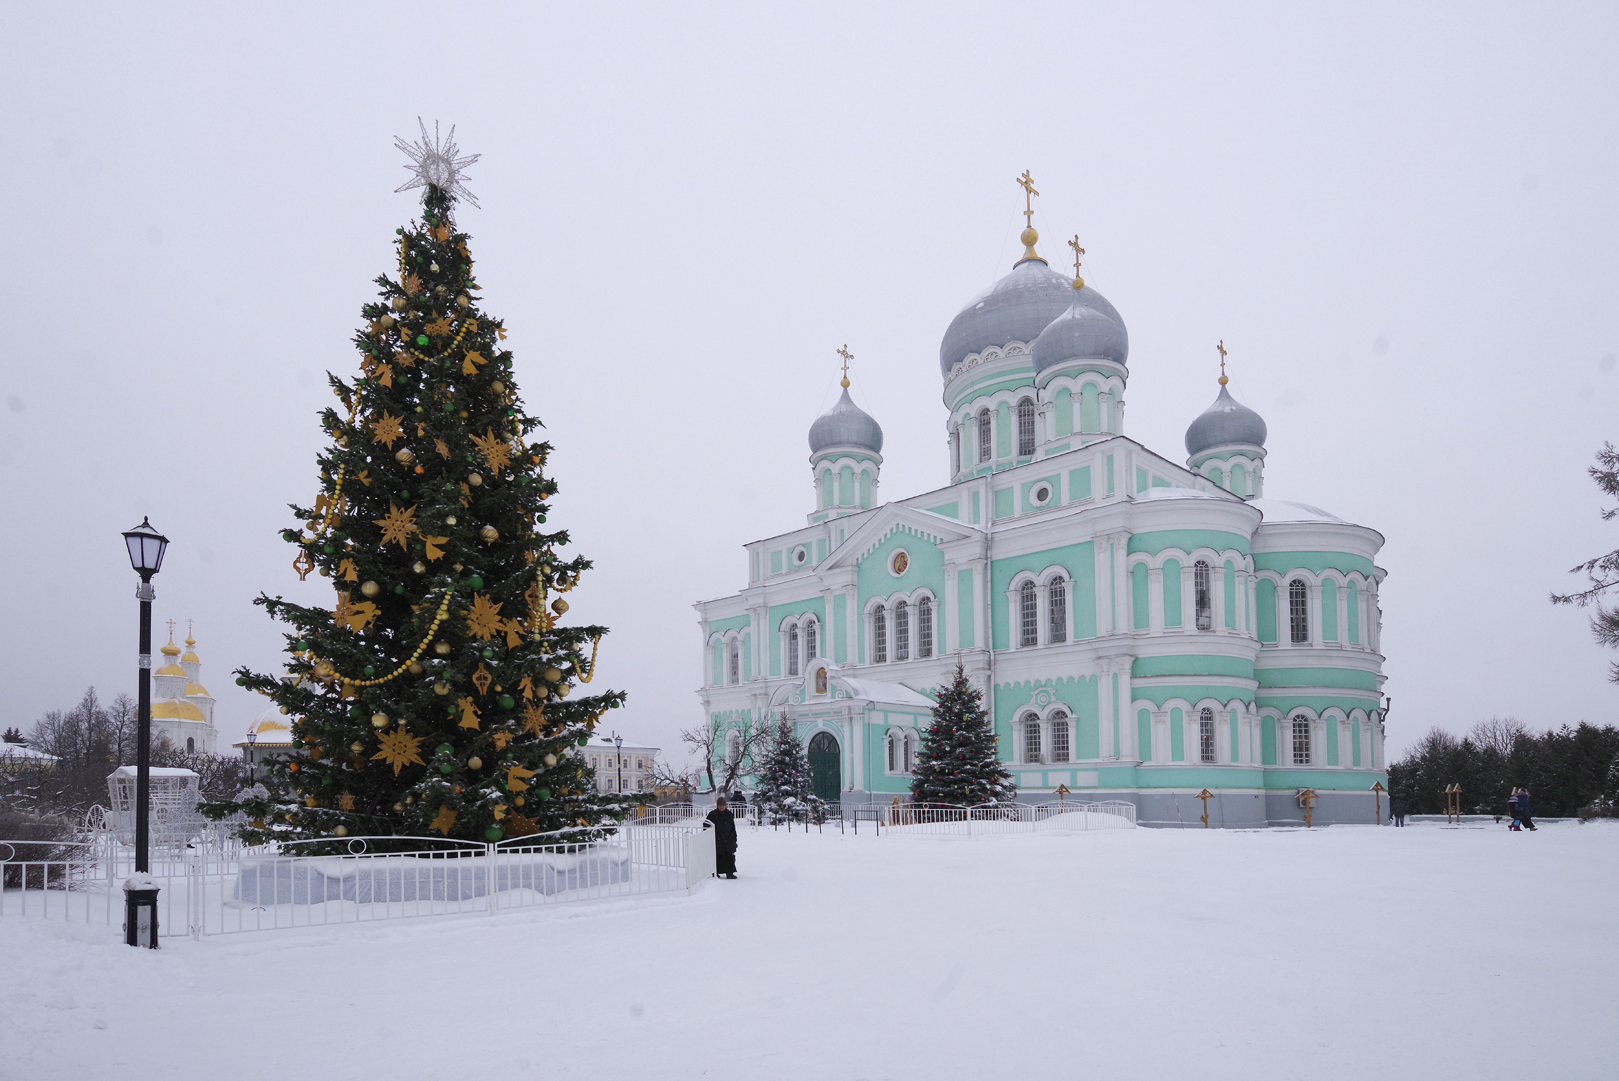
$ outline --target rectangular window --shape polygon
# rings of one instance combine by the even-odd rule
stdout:
[[[991,416],[989,410],[985,409],[980,411],[977,421],[978,435],[978,462],[990,461],[992,451],[992,439]]]
[[[1205,709],[1199,723],[1200,751],[1200,762],[1205,763],[1212,763],[1216,762],[1215,747],[1215,725],[1211,711]]]
[[[887,659],[887,630],[886,617],[883,607],[878,607],[875,611],[873,617],[873,657],[874,663],[885,663]]]
[[[1292,757],[1294,765],[1311,765],[1311,736],[1309,719],[1302,715],[1294,717],[1292,723]]]
[[[1061,577],[1055,577],[1048,586],[1049,604],[1048,642],[1053,643],[1065,642],[1067,637],[1067,626],[1066,581]]]
[[[887,771],[891,773],[897,771],[897,759],[898,755],[897,738],[891,734],[886,741],[886,745]]]
[[[1309,640],[1308,615],[1308,596],[1306,584],[1301,580],[1294,580],[1289,585],[1289,602],[1291,643],[1296,644],[1307,644]]]
[[[795,626],[789,629],[785,646],[787,657],[787,675],[796,677],[799,673],[799,629]]]
[[[806,662],[818,658],[818,624],[812,620],[805,625],[804,636],[805,640],[804,655]]]
[[[1025,722],[1025,763],[1038,763],[1042,761],[1041,754],[1041,741],[1040,722],[1032,719]]]
[[[901,600],[894,609],[894,645],[895,661],[909,660],[910,654],[909,605]]]
[[[923,597],[918,602],[916,611],[917,629],[917,654],[919,658],[928,658],[933,656],[934,645],[933,608],[931,598]]]
[[[1070,733],[1069,720],[1066,715],[1058,714],[1051,719],[1051,748],[1050,761],[1055,762],[1066,762],[1070,760]]]
[[[1194,566],[1194,595],[1196,622],[1196,628],[1200,631],[1212,630],[1212,601],[1209,564],[1203,561],[1197,561]]]
[[[1025,399],[1019,402],[1017,409],[1018,437],[1018,448],[1017,453],[1019,457],[1028,457],[1033,455],[1035,446],[1035,408],[1031,401]]]
[[[1020,591],[1020,646],[1036,646],[1038,642],[1038,617],[1036,588],[1032,582],[1025,582]]]

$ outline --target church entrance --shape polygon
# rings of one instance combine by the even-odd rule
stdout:
[[[841,799],[841,782],[840,751],[838,742],[830,733],[823,731],[813,735],[806,750],[814,795],[822,800],[835,801]]]

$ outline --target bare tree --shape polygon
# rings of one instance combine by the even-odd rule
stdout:
[[[1475,725],[1469,733],[1468,737],[1479,749],[1494,751],[1504,758],[1509,757],[1518,741],[1530,732],[1523,722],[1511,717],[1505,718],[1493,717]]]
[[[732,792],[742,780],[756,771],[755,763],[763,751],[770,727],[748,719],[727,727],[716,720],[684,730],[680,734],[681,742],[698,761],[696,769],[707,780],[708,788],[698,790],[703,794]]]

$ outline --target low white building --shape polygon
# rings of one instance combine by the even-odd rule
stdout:
[[[596,775],[598,792],[647,792],[653,789],[653,763],[660,749],[626,743],[621,748],[614,745],[608,737],[602,737],[601,742],[594,742],[581,749],[581,755]]]

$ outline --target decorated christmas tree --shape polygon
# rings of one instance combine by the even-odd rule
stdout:
[[[968,680],[959,663],[950,686],[939,694],[930,727],[924,731],[913,774],[911,797],[916,802],[966,806],[1015,799],[1015,788],[1010,775],[998,759],[995,733],[981,702],[981,693]]]
[[[775,725],[763,764],[757,776],[757,784],[754,800],[765,820],[774,823],[805,820],[819,821],[824,817],[825,803],[813,795],[811,775],[804,746],[797,736],[792,723],[783,716]]]
[[[341,409],[327,408],[320,421],[331,442],[318,456],[318,488],[311,506],[292,508],[302,527],[284,530],[300,580],[315,571],[336,589],[330,607],[307,607],[263,594],[256,601],[288,627],[286,676],[238,670],[238,683],[265,694],[288,714],[298,751],[271,765],[271,786],[290,796],[249,798],[237,805],[251,820],[245,839],[422,834],[483,841],[603,824],[623,814],[620,797],[597,793],[593,775],[577,752],[605,710],[622,704],[622,692],[574,695],[593,676],[602,626],[563,626],[568,593],[592,564],[562,555],[569,534],[547,526],[559,485],[544,472],[551,443],[528,441],[540,422],[525,411],[516,389],[503,323],[482,307],[467,236],[453,220],[457,198],[478,205],[461,181],[476,156],[457,157],[453,127],[443,143],[423,126],[420,144],[398,143],[412,159],[412,179],[400,189],[423,188],[421,217],[397,231],[394,273],[377,278],[378,297],[362,307],[357,377],[328,377]]]

